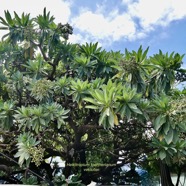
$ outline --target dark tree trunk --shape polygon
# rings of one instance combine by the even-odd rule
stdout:
[[[66,178],[67,178],[71,175],[71,171],[72,167],[73,166],[69,165],[73,163],[73,159],[71,155],[67,155],[67,158],[65,163],[65,167],[63,173],[65,177]]]
[[[160,170],[161,184],[163,186],[174,186],[172,182],[172,181],[169,168],[167,165],[160,160]]]
[[[88,167],[87,166],[82,166],[81,169],[81,179],[83,184],[87,185],[91,183],[91,178],[88,172],[84,170]],[[80,150],[79,154],[80,160],[81,165],[82,164],[85,164],[86,165],[87,162],[86,161],[85,146]]]

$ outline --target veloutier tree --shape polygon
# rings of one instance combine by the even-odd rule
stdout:
[[[92,180],[105,184],[113,181],[112,172],[128,163],[139,163],[142,167],[144,162],[149,162],[148,168],[153,164],[159,164],[162,186],[173,186],[170,176],[170,168],[180,176],[186,165],[186,143],[185,139],[186,125],[186,93],[175,89],[176,84],[186,81],[186,70],[181,69],[183,56],[177,53],[165,54],[161,51],[153,56],[147,58],[148,48],[144,51],[141,46],[137,51],[130,52],[126,49],[124,53],[112,51],[108,52],[98,47],[98,43],[81,45],[68,43],[68,37],[72,32],[72,27],[68,24],[56,24],[53,17],[44,9],[43,14],[33,18],[28,14],[17,15],[15,11],[12,16],[7,10],[4,18],[0,16],[1,30],[7,30],[7,34],[3,36],[0,45],[0,145],[0,180],[4,180],[4,183],[40,183],[52,185],[61,185],[66,184],[73,185],[88,185]],[[49,159],[58,156],[66,162],[61,176],[56,162],[51,167]],[[73,174],[78,176],[71,179],[66,179]],[[119,177],[115,176],[115,182],[119,183]]]

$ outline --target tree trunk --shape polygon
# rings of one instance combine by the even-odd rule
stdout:
[[[84,170],[89,167],[85,166],[82,166],[81,169],[81,177],[80,177],[82,181],[83,184],[87,185],[91,183],[91,178],[89,174],[90,173]],[[83,147],[80,151],[79,153],[80,161],[81,164],[87,164],[86,159],[85,146],[83,146]]]
[[[174,186],[172,182],[172,181],[169,168],[167,165],[160,160],[160,170],[161,184],[163,186]]]
[[[71,170],[72,168],[71,164],[73,163],[73,157],[72,159],[71,155],[67,155],[67,158],[65,162],[65,167],[63,171],[64,176],[66,177],[64,178],[68,178],[71,174]]]

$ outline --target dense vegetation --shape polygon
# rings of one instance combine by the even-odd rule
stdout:
[[[124,53],[111,51],[106,51],[98,46],[98,43],[87,43],[83,45],[68,43],[69,34],[72,34],[72,27],[68,24],[56,24],[53,17],[44,9],[43,14],[33,18],[28,14],[17,15],[15,11],[13,16],[5,10],[5,18],[0,17],[1,30],[7,30],[0,43],[0,156],[0,179],[8,183],[38,183],[60,185],[73,181],[75,185],[89,184],[92,180],[97,182],[106,183],[113,181],[113,171],[117,172],[124,165],[129,164],[134,165],[135,163],[153,174],[159,172],[161,176],[162,185],[167,186],[173,185],[170,178],[170,170],[180,175],[186,165],[186,143],[185,139],[186,129],[186,90],[180,91],[176,89],[176,85],[186,80],[186,70],[181,68],[182,60],[184,56],[177,53],[165,54],[160,50],[158,54],[148,57],[148,48],[143,50],[142,46],[136,51],[129,51],[125,49]],[[65,161],[64,176],[59,175],[59,169],[56,162],[51,167],[48,158],[58,156]],[[115,175],[115,181],[118,185],[120,181],[119,175]],[[69,180],[65,180],[72,174],[79,175]]]

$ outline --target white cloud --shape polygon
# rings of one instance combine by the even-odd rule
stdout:
[[[68,22],[71,14],[70,7],[70,3],[66,1],[58,0],[39,0],[41,1],[35,0],[30,1],[20,0],[5,0],[1,2],[0,11],[0,16],[4,17],[4,10],[9,10],[11,14],[13,11],[17,11],[15,12],[19,14],[18,15],[22,14],[23,12],[28,13],[33,17],[43,13],[44,6],[45,8],[46,6],[46,10],[51,12],[51,15],[54,15],[55,19],[56,17],[56,22],[60,22],[64,23]]]
[[[164,27],[170,24],[172,21],[182,19],[186,17],[186,13],[185,9],[186,5],[186,1],[180,0],[127,0],[122,0],[121,6],[125,7],[122,14],[121,9],[123,7],[120,7],[120,14],[119,11],[119,7],[114,9],[110,12],[106,13],[109,4],[107,0],[107,5],[103,4],[97,5],[97,10],[93,12],[89,9],[85,9],[76,17],[72,19],[74,29],[78,29],[83,35],[83,37],[89,38],[94,41],[96,37],[100,41],[106,43],[111,43],[123,39],[131,40],[142,39],[144,38],[159,26],[163,26]]]
[[[90,35],[94,39],[103,39],[101,40],[107,39],[111,39],[114,41],[118,41],[121,37],[125,37],[129,38],[136,32],[135,23],[132,21],[130,16],[126,14],[118,15],[118,12],[115,10],[107,17],[100,13],[94,13],[89,10],[83,12],[77,17],[73,19],[72,20],[72,24],[74,28],[80,30],[80,31]]]
[[[130,4],[134,2],[136,0],[122,0],[122,3],[126,5],[126,4]]]
[[[180,0],[172,0],[171,2],[171,6],[172,10],[167,17],[167,19],[168,21],[177,20],[181,19],[186,17],[186,1]]]
[[[154,1],[150,0],[139,0],[139,2],[135,2],[131,4],[128,8],[128,12],[131,16],[139,19],[140,21],[141,26],[145,29],[152,29],[151,25],[154,24],[162,24],[162,20],[166,15],[166,13],[170,10],[168,10],[170,7],[168,3],[168,1],[164,1],[158,2],[159,0]]]
[[[95,38],[94,39],[90,36],[92,35],[86,34],[87,35],[77,34],[73,34],[69,36],[69,38],[68,42],[73,43],[85,44],[88,43],[92,42],[95,43],[99,41]],[[98,42],[98,47],[103,47],[101,46],[105,45],[105,42],[102,40],[100,40],[99,44]],[[108,44],[110,45],[112,43],[108,43],[108,40],[107,43]]]
[[[79,17],[75,18],[72,20],[72,24],[77,28],[82,31],[85,31],[91,34],[96,37],[101,38],[102,38],[104,33],[104,35],[108,35],[107,30],[108,25],[106,20],[103,15],[99,14],[95,14],[90,11],[84,11]],[[104,28],[103,26],[104,24]],[[101,25],[101,29],[100,27]]]
[[[141,27],[146,30],[146,31],[154,29],[154,26],[161,25],[159,26],[164,26],[168,25],[171,21],[180,19],[185,17],[186,15],[185,6],[186,8],[186,1],[180,0],[164,0],[166,1],[158,0],[139,0],[139,1],[132,3],[128,6],[128,14],[134,17],[139,19]]]
[[[47,12],[50,11],[50,15],[52,16],[52,14],[55,18],[56,23],[60,23],[60,22],[64,24],[68,22],[70,22],[69,21],[71,14],[70,5],[71,7],[71,1],[53,0],[40,0],[42,1],[34,0],[30,1],[20,0],[3,0],[5,1],[1,2],[0,11],[0,16],[5,18],[4,11],[7,10],[11,13],[12,17],[13,15],[14,10],[18,15],[20,15],[24,12],[25,13],[30,13],[30,16],[33,17],[38,16],[38,15],[43,13],[43,9],[46,7]],[[4,31],[0,30],[0,38],[8,32]]]
[[[97,9],[94,11],[89,7],[77,7],[81,14],[74,16],[71,11],[71,6],[74,0],[43,0],[39,1],[35,0],[25,2],[24,0],[5,0],[1,2],[0,11],[0,16],[4,16],[4,10],[9,10],[12,14],[15,10],[19,15],[23,12],[30,13],[32,17],[42,14],[44,7],[46,7],[56,19],[56,23],[61,22],[63,23],[70,22],[74,28],[74,32],[79,34],[73,34],[70,38],[70,42],[76,42],[81,43],[90,42],[94,42],[98,41],[106,45],[112,44],[115,40],[116,41],[122,40],[120,39],[133,41],[137,39],[142,39],[148,36],[152,30],[156,29],[157,26],[165,26],[169,25],[172,21],[182,19],[186,17],[186,13],[185,9],[186,5],[186,1],[180,0],[122,0],[120,6],[121,7],[109,7],[109,0],[105,0],[101,2],[96,4]],[[0,35],[2,35],[2,31],[0,31]]]
[[[67,40],[71,43],[75,43],[84,44],[90,40],[86,37],[82,37],[84,36],[80,34],[73,34],[69,36],[69,40]]]

